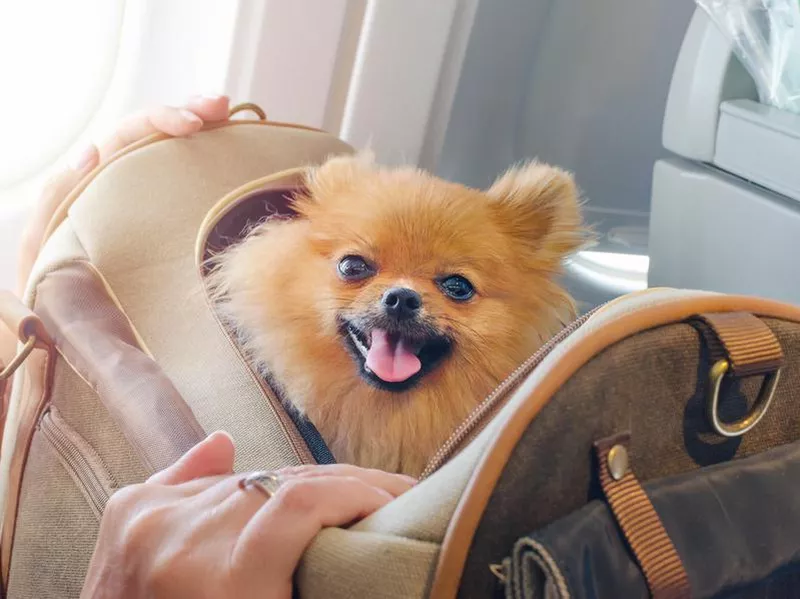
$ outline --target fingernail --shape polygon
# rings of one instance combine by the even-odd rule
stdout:
[[[223,430],[220,430],[213,432],[204,439],[207,441],[211,439],[212,437],[216,437],[221,436],[226,437],[230,440],[231,444],[235,444],[234,443],[232,436],[227,432]]]
[[[89,146],[83,150],[70,160],[70,166],[73,170],[80,171],[84,170],[91,162],[94,156],[95,150],[94,146]]]
[[[180,109],[179,111],[181,115],[186,121],[197,124],[202,124],[202,119],[195,114],[188,110],[184,109]]]
[[[212,101],[216,101],[224,98],[225,96],[221,94],[204,94],[200,97],[203,99]]]

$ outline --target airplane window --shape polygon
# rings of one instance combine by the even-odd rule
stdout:
[[[3,133],[0,137],[0,193],[34,176],[60,157],[83,131],[98,108],[110,83],[115,64],[124,5],[123,0],[76,0],[69,2],[47,0],[35,2],[10,2],[0,4],[0,74],[3,92],[0,96],[0,113],[3,117]]]

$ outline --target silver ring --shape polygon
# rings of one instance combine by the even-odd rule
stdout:
[[[239,489],[246,490],[253,486],[266,495],[267,498],[271,498],[278,490],[284,481],[280,475],[273,471],[260,471],[251,474],[243,478],[239,482]]]

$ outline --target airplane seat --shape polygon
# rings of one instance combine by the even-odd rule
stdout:
[[[731,45],[702,10],[697,9],[687,30],[672,77],[663,124],[662,143],[672,156],[655,162],[653,178],[649,236],[650,266],[647,285],[705,289],[718,292],[747,294],[800,303],[800,167],[800,116],[759,103],[755,84],[733,54]]]

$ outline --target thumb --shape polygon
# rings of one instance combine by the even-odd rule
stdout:
[[[99,164],[99,153],[96,146],[90,145],[77,155],[64,170],[55,174],[49,178],[45,185],[36,207],[36,217],[43,222],[42,233],[51,217],[70,193],[90,171]]]
[[[165,485],[175,485],[200,478],[228,474],[232,474],[235,450],[232,439],[227,433],[218,430],[196,445],[172,465],[150,477],[147,482]]]

